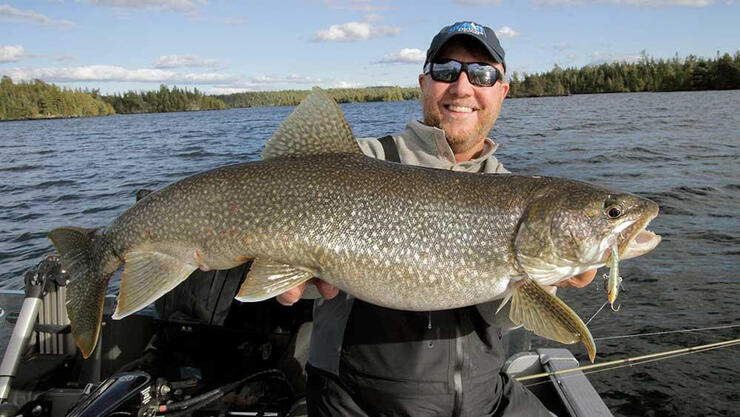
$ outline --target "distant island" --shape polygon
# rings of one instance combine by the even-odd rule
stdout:
[[[226,108],[296,105],[309,94],[308,90],[292,90],[238,93],[226,95],[206,95],[199,91],[161,85],[157,91],[136,92],[132,91],[121,94],[103,95],[97,90],[72,90],[37,80],[15,83],[6,75],[0,81],[0,120],[16,120],[49,118],[99,116],[119,114],[206,110],[221,110]],[[512,74],[509,78],[510,85],[509,98],[601,93],[715,90],[740,89],[740,50],[732,56],[726,53],[713,59],[699,58],[693,55],[681,60],[677,56],[669,60],[649,58],[643,51],[642,59],[635,63],[618,62],[564,69],[557,66],[549,72],[540,74]],[[414,100],[419,99],[420,91],[417,87],[382,87],[329,89],[329,94],[339,103]]]

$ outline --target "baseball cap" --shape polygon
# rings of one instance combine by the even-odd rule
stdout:
[[[435,59],[437,54],[444,44],[454,37],[459,36],[467,36],[478,40],[486,49],[494,60],[500,63],[506,69],[504,58],[505,53],[494,31],[490,28],[471,21],[463,21],[444,27],[433,39],[427,52],[425,64]]]

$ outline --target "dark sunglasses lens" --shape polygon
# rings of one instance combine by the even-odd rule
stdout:
[[[431,73],[432,77],[435,81],[450,82],[456,81],[459,76],[462,66],[459,62],[453,61],[447,61],[449,62],[436,63],[432,63],[431,69]]]
[[[470,82],[475,85],[482,86],[492,86],[496,83],[498,76],[498,71],[495,67],[488,65],[482,65],[473,63],[468,65],[467,71]]]

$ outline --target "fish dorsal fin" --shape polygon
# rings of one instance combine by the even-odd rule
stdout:
[[[271,158],[287,156],[314,155],[332,153],[361,153],[361,150],[355,139],[351,129],[338,105],[324,90],[314,87],[310,95],[304,99],[278,128],[262,150],[262,158],[266,160]]]
[[[290,289],[314,277],[314,273],[288,265],[271,261],[273,260],[262,258],[255,258],[252,264],[245,280],[235,298],[240,301],[247,302],[251,302],[262,301],[281,294]]]
[[[118,319],[125,317],[147,306],[188,278],[191,273],[197,269],[196,265],[184,263],[180,260],[170,255],[152,250],[140,249],[126,253],[124,270],[122,276],[117,306],[113,318]]]

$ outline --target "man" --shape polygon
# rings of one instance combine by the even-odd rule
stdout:
[[[307,398],[310,416],[441,416],[551,416],[532,394],[500,371],[506,358],[501,344],[502,328],[508,323],[505,314],[495,315],[499,301],[459,309],[428,312],[406,312],[379,307],[354,298],[321,281],[316,281],[317,287],[324,297],[314,306],[314,327],[309,357]],[[507,172],[493,155],[497,145],[487,137],[497,118],[509,88],[505,78],[504,52],[495,34],[490,28],[471,22],[459,22],[442,29],[431,42],[422,74],[419,78],[424,121],[411,121],[404,131],[385,139],[359,141],[365,154],[382,159],[395,159],[403,163],[458,171],[496,173]],[[589,271],[564,282],[577,287],[586,286],[593,278],[596,271]],[[288,305],[297,301],[303,290],[302,286],[279,296],[278,301]]]

